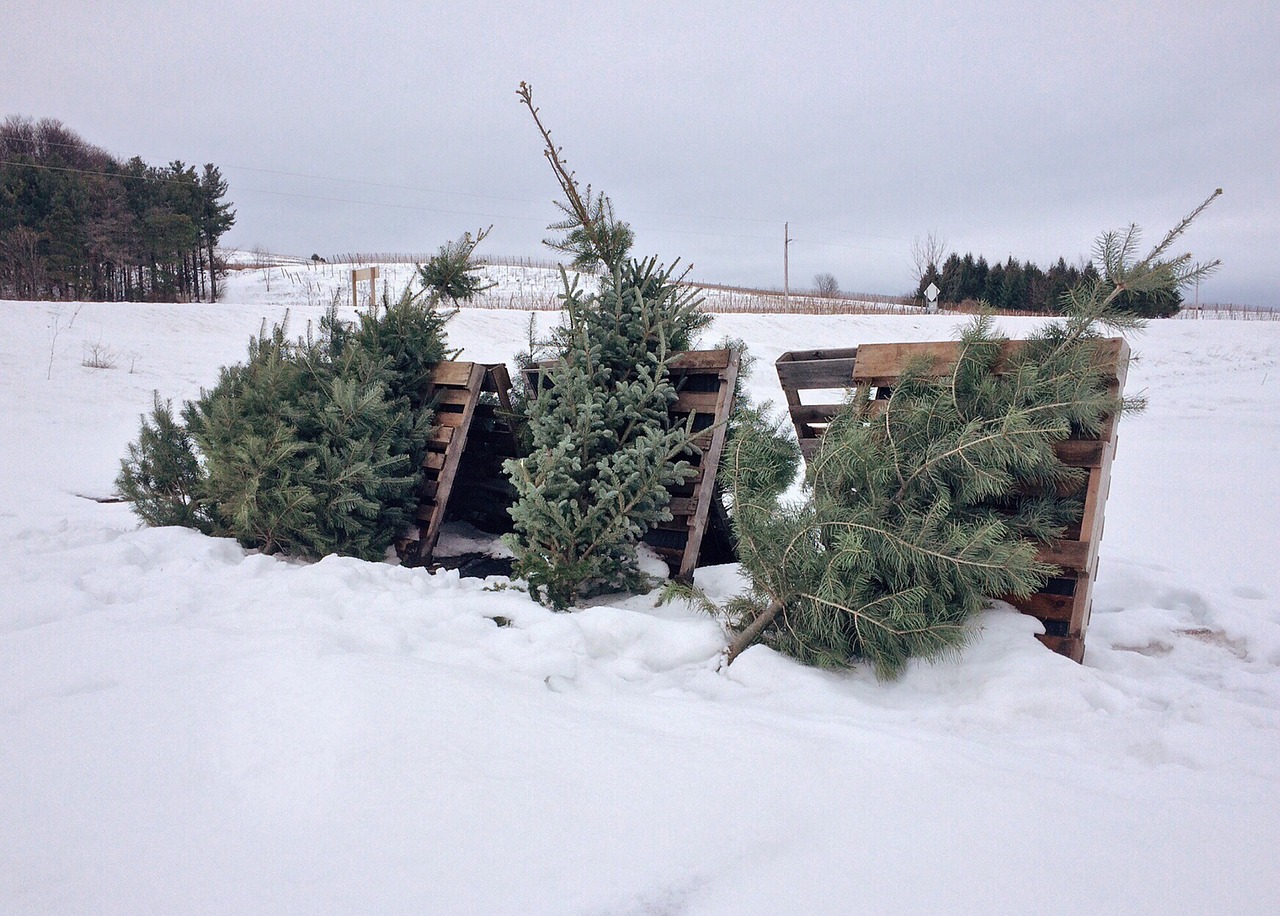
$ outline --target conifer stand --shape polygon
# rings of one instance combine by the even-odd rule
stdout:
[[[1046,632],[1037,637],[1053,650],[1078,662],[1082,661],[1104,521],[1104,508],[1109,489],[1111,465],[1117,449],[1116,417],[1111,417],[1096,438],[1071,436],[1054,447],[1062,463],[1088,472],[1081,525],[1040,549],[1038,560],[1061,567],[1061,575],[1050,579],[1040,592],[1024,599],[1009,597],[1003,599],[1044,623]],[[822,403],[803,403],[802,393],[853,390],[853,397],[887,401],[894,385],[909,363],[922,357],[932,357],[933,372],[944,375],[954,366],[959,350],[958,342],[867,344],[854,348],[784,352],[775,364],[803,455],[810,459],[831,419],[843,408],[836,398],[819,397]],[[1109,386],[1116,395],[1123,391],[1130,355],[1129,346],[1120,337],[1099,341],[1098,358],[1108,371]],[[1005,346],[1009,352],[1022,345],[1020,341],[1009,341]]]

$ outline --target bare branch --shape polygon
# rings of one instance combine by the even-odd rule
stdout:
[[[917,287],[930,267],[940,268],[947,254],[948,245],[946,240],[934,229],[924,237],[916,236],[913,240],[911,247],[911,255],[913,267],[912,275]]]

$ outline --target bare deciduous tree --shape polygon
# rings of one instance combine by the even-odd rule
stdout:
[[[913,240],[911,247],[911,256],[913,268],[912,277],[917,288],[930,267],[940,268],[947,254],[947,240],[934,230],[923,237],[917,235]]]
[[[814,288],[817,295],[827,297],[833,297],[839,294],[840,288],[838,281],[831,273],[824,272],[814,276]]]

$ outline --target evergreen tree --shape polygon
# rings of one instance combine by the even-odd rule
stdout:
[[[1137,229],[1102,235],[1097,252],[1106,274],[1075,288],[1068,298],[1069,317],[1042,328],[1010,356],[1002,356],[1002,343],[988,315],[977,318],[963,333],[957,365],[940,377],[926,362],[908,366],[887,402],[853,400],[831,424],[808,468],[806,498],[798,503],[782,503],[777,479],[762,476],[757,468],[773,460],[752,436],[735,439],[728,462],[741,560],[752,580],[752,591],[728,607],[737,634],[728,660],[758,639],[804,661],[834,667],[866,658],[881,676],[893,676],[914,656],[933,657],[964,645],[968,621],[994,595],[1029,595],[1055,570],[1035,561],[1036,544],[1056,536],[1081,513],[1078,471],[1062,466],[1052,446],[1075,430],[1094,434],[1109,415],[1140,405],[1110,395],[1095,350],[1099,327],[1135,328],[1140,320],[1114,308],[1120,295],[1180,288],[1217,266],[1192,264],[1189,255],[1168,258],[1169,247],[1211,200],[1211,196],[1144,258],[1136,259]],[[1028,490],[1045,495],[1011,500],[1012,494]]]
[[[936,265],[930,263],[926,267],[922,274],[914,297],[923,302],[926,298],[925,293],[931,283],[936,285],[940,291],[942,288],[942,276]]]
[[[677,395],[668,375],[671,360],[706,322],[697,293],[653,259],[628,258],[630,242],[604,196],[583,195],[538,116],[528,85],[521,83],[520,96],[543,137],[546,155],[566,199],[561,209],[574,219],[570,238],[582,264],[604,265],[598,292],[586,292],[564,272],[564,325],[550,342],[558,359],[540,374],[537,397],[528,402],[528,423],[532,447],[529,458],[505,464],[518,498],[510,512],[516,529],[511,539],[518,575],[526,579],[535,598],[562,609],[590,593],[636,587],[640,580],[635,547],[648,528],[668,517],[669,488],[694,473],[680,457],[692,444],[689,429],[668,427],[668,408]]]
[[[143,415],[139,441],[128,446],[128,457],[121,462],[121,471],[117,479],[117,488],[121,496],[131,503],[136,514],[149,526],[185,526],[209,533],[211,525],[201,501],[203,494],[203,473],[188,430],[173,417],[171,402],[161,400],[156,392],[150,420]]]
[[[135,158],[123,163],[89,143],[56,121],[9,117],[0,126],[0,294],[37,298],[120,299],[163,298],[195,299],[216,292],[216,241],[234,223],[234,213],[221,200],[228,188],[215,167],[207,164],[203,177],[179,161],[156,169]]]
[[[947,258],[943,264],[938,285],[941,291],[938,297],[940,301],[961,302],[959,284],[962,261],[958,255],[953,252]]]
[[[968,253],[961,259],[957,273],[955,297],[957,302],[979,298],[980,294],[979,289],[975,284],[976,264],[972,254]]]
[[[225,272],[225,267],[218,262],[216,255],[217,240],[234,225],[236,215],[230,204],[222,202],[228,191],[228,185],[217,167],[210,163],[205,163],[199,184],[199,205],[198,227],[207,258],[209,277],[209,302],[218,301],[218,277]]]
[[[469,301],[482,292],[494,286],[495,282],[487,282],[476,273],[478,269],[473,260],[474,252],[478,246],[487,236],[492,227],[478,231],[474,238],[468,231],[455,241],[446,243],[424,264],[418,266],[417,271],[421,284],[439,301],[447,300],[454,305],[461,301]]]
[[[988,288],[990,267],[984,256],[979,256],[974,263],[973,275],[970,288],[965,296],[969,299],[980,300],[988,297]]]
[[[186,524],[219,536],[233,536],[247,547],[308,557],[337,553],[376,561],[414,521],[417,482],[432,417],[424,388],[431,369],[447,352],[443,329],[450,314],[437,311],[437,296],[425,288],[360,316],[354,327],[341,324],[333,311],[321,321],[319,339],[289,340],[284,325],[262,332],[250,341],[247,361],[222,369],[216,386],[185,406],[181,425],[159,401],[123,465],[117,487],[148,524]]]
[[[1002,284],[998,294],[998,298],[993,301],[998,303],[1001,308],[1008,310],[1024,310],[1029,307],[1028,292],[1028,276],[1023,266],[1017,259],[1010,256],[1005,266],[1002,279]]]
[[[669,488],[694,474],[688,462],[679,459],[692,440],[689,429],[668,427],[668,408],[677,395],[667,373],[674,351],[669,341],[686,333],[699,300],[671,281],[670,274],[649,260],[619,265],[599,293],[584,294],[575,283],[567,286],[565,297],[567,343],[530,406],[529,423],[533,449],[527,458],[505,464],[518,498],[512,510],[517,573],[528,581],[533,596],[561,610],[587,594],[636,588],[641,581],[634,548],[649,527],[668,518]]]

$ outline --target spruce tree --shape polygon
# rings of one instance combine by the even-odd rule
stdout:
[[[808,467],[804,500],[783,502],[780,481],[758,470],[778,460],[763,451],[763,436],[736,436],[726,462],[734,498],[734,523],[742,563],[752,580],[752,590],[727,608],[737,634],[728,661],[758,639],[813,665],[842,666],[866,658],[881,677],[895,676],[911,657],[932,657],[961,647],[969,636],[968,620],[995,595],[1029,595],[1056,570],[1036,561],[1037,544],[1054,537],[1080,515],[1079,472],[1061,465],[1053,445],[1074,432],[1095,433],[1108,416],[1141,404],[1111,395],[1095,352],[1100,328],[1126,329],[1139,326],[1139,319],[1114,307],[1119,296],[1181,287],[1217,266],[1192,264],[1189,255],[1168,257],[1169,247],[1215,196],[1215,192],[1143,259],[1136,259],[1137,229],[1103,235],[1096,252],[1104,273],[1076,288],[1068,297],[1069,317],[1044,327],[1008,356],[989,316],[980,316],[963,331],[956,365],[943,375],[923,361],[907,367],[887,403],[853,399],[830,425]],[[1035,499],[1010,499],[1026,489],[1045,494]]]
[[[694,471],[680,458],[692,435],[683,427],[668,428],[668,407],[677,397],[667,369],[675,352],[667,343],[684,315],[697,304],[650,261],[619,266],[599,294],[584,294],[572,284],[564,297],[569,341],[554,366],[546,370],[540,393],[530,406],[529,426],[533,448],[528,458],[505,465],[518,495],[512,510],[517,573],[528,581],[533,595],[561,610],[587,594],[636,588],[641,581],[634,548],[649,527],[668,518],[669,487],[691,476]]]
[[[693,475],[689,463],[679,458],[691,445],[691,431],[668,426],[668,408],[677,395],[668,375],[671,360],[708,320],[699,310],[700,297],[669,269],[652,260],[628,258],[629,234],[615,219],[606,197],[583,196],[532,104],[531,90],[522,83],[520,95],[543,136],[546,156],[566,197],[562,209],[573,217],[573,225],[559,224],[554,228],[569,229],[576,254],[605,266],[597,291],[588,291],[564,272],[564,324],[550,342],[557,359],[540,373],[537,396],[527,403],[531,455],[505,465],[518,497],[510,512],[516,528],[511,539],[518,575],[526,580],[534,597],[562,610],[585,595],[640,585],[636,546],[648,527],[668,518],[669,487]]]
[[[564,215],[564,219],[549,226],[549,230],[566,233],[561,237],[544,240],[544,244],[556,251],[572,256],[569,267],[576,271],[592,272],[624,262],[634,242],[634,233],[628,224],[616,218],[611,201],[603,194],[595,194],[589,184],[581,196],[586,218],[572,206],[560,201],[553,202]],[[588,225],[594,228],[593,232],[588,230]]]

